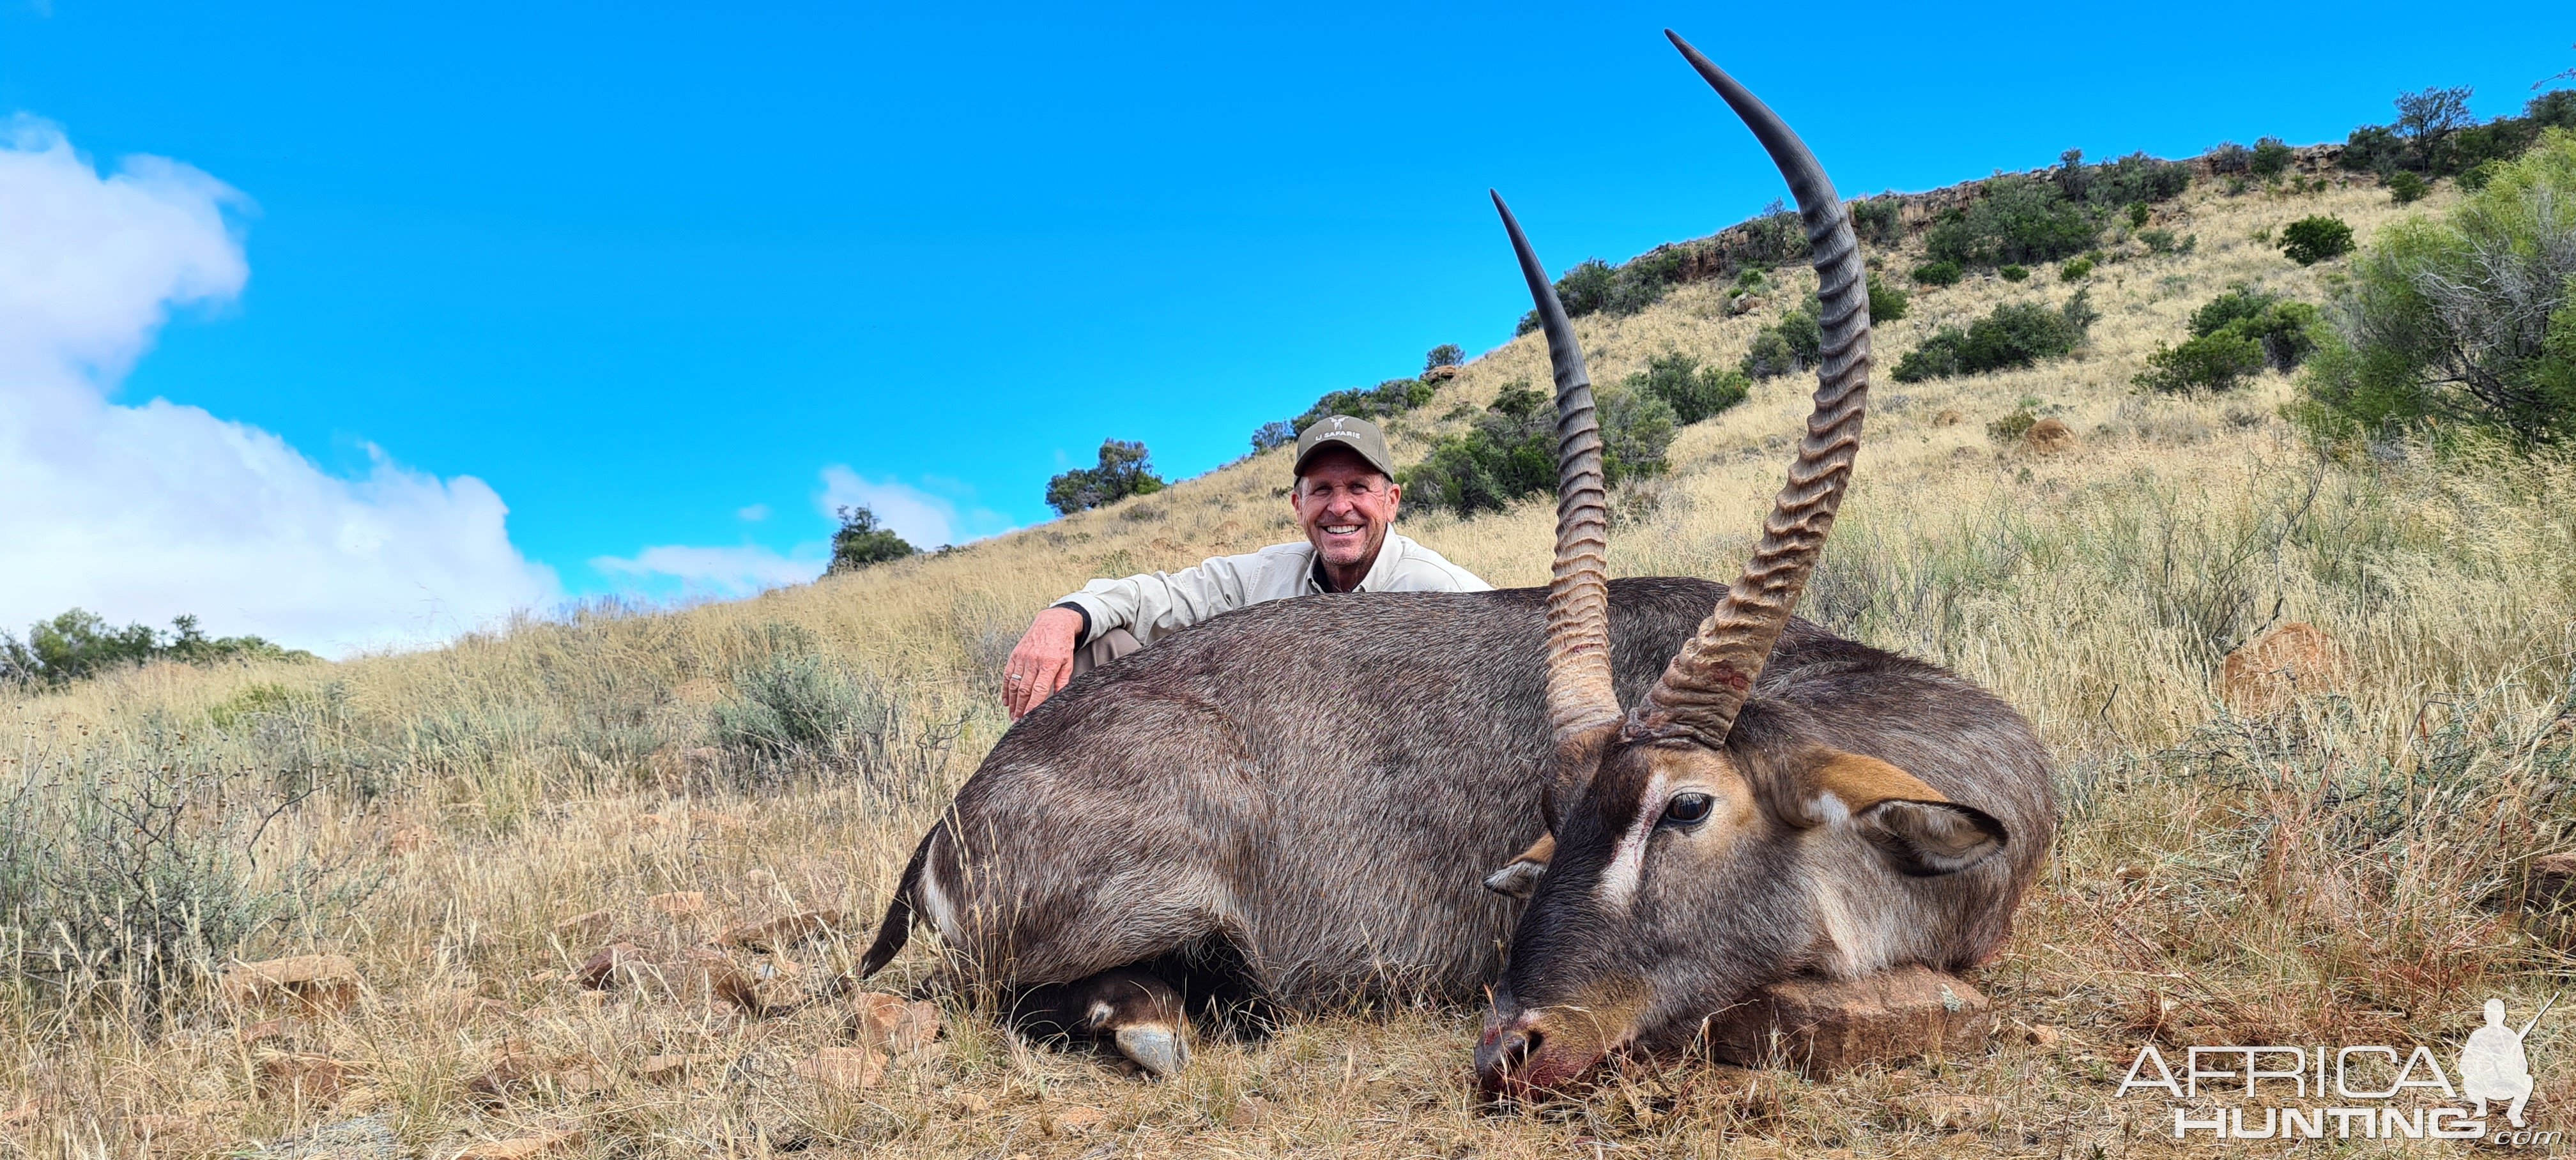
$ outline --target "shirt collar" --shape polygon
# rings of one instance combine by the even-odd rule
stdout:
[[[1377,591],[1390,579],[1401,554],[1400,543],[1402,538],[1390,530],[1386,538],[1382,543],[1369,571],[1352,591],[1357,592]],[[1309,593],[1327,593],[1335,591],[1328,585],[1320,553],[1314,551],[1309,545],[1310,561],[1307,576]]]

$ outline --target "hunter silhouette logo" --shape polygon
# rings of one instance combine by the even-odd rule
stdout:
[[[2524,1041],[2558,999],[2554,995],[2518,1028],[2508,1024],[2506,1002],[2492,997],[2483,1004],[2484,1023],[2469,1034],[2454,1059],[2455,1072],[2445,1072],[2436,1051],[2426,1046],[2349,1045],[2336,1048],[2280,1045],[2187,1047],[2177,1069],[2153,1042],[2143,1045],[2114,1097],[2126,1097],[2138,1088],[2162,1090],[2173,1100],[2173,1134],[2177,1141],[2204,1132],[2219,1140],[2378,1139],[2463,1139],[2503,1145],[2549,1148],[2561,1142],[2559,1131],[2530,1131],[2524,1113],[2535,1086]],[[2331,1101],[2342,1107],[2288,1106],[2288,1101]],[[2489,1120],[2492,1105],[2501,1105],[2505,1126]]]
[[[2523,1112],[2534,1086],[2523,1044],[2526,1037],[2555,999],[2555,995],[2518,1031],[2505,1026],[2506,1006],[2502,999],[2489,998],[2484,1005],[2485,1025],[2472,1032],[2457,1060],[2462,1095],[2475,1103],[2478,1118],[2485,1119],[2490,1101],[2509,1102],[2505,1115],[2513,1127],[2525,1127]]]

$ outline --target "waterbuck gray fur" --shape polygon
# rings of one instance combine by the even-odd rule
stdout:
[[[1825,340],[1815,414],[1751,563],[1732,587],[1681,577],[1608,581],[1600,438],[1584,360],[1542,266],[1499,201],[1551,349],[1559,407],[1560,493],[1555,573],[1549,588],[1460,595],[1335,595],[1258,605],[1210,621],[1074,682],[1009,731],[916,850],[861,973],[873,973],[899,952],[916,918],[938,930],[958,980],[1011,996],[1024,1025],[1101,1036],[1156,1073],[1187,1061],[1175,984],[1301,1010],[1386,993],[1466,999],[1499,980],[1476,1063],[1488,1088],[1519,1095],[1578,1079],[1615,1049],[1682,1047],[1710,1014],[1800,971],[1848,977],[1909,963],[1959,969],[1999,946],[2054,829],[2049,760],[2028,723],[1997,699],[1939,668],[1842,639],[1791,614],[1846,488],[1866,397],[1868,323],[1862,263],[1830,181],[1780,120],[1675,36],[1675,44],[1755,131],[1789,180],[1817,255]]]

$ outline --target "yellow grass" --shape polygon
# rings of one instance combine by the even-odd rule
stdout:
[[[2019,372],[1876,389],[1858,483],[1806,611],[1866,641],[1936,659],[1993,688],[2037,722],[2064,767],[2065,831],[2005,955],[1979,977],[2007,1028],[1990,1053],[1815,1080],[1676,1062],[1634,1065],[1590,1097],[1529,1114],[1482,1108],[1467,1075],[1476,1011],[1404,1009],[1303,1018],[1263,1042],[1207,1042],[1179,1082],[1147,1084],[1093,1056],[1019,1045],[977,1011],[951,1010],[946,1052],[860,1094],[820,1087],[793,1066],[846,1034],[833,1003],[757,1020],[635,988],[586,993],[563,978],[596,944],[555,936],[561,919],[602,907],[645,940],[674,945],[726,924],[827,906],[853,916],[836,941],[786,956],[809,982],[837,972],[864,943],[912,840],[1003,728],[993,669],[1034,610],[1094,574],[1161,568],[1289,538],[1284,452],[1257,457],[1155,495],[967,548],[730,604],[513,625],[439,651],[324,665],[139,669],[52,693],[0,693],[0,781],[114,796],[166,766],[227,788],[190,818],[236,817],[285,785],[317,788],[259,835],[247,882],[336,884],[360,895],[263,928],[241,954],[339,951],[358,961],[369,987],[357,1010],[294,1022],[287,1040],[245,1045],[237,1031],[261,1018],[195,990],[157,1023],[117,973],[69,969],[0,986],[0,1156],[210,1155],[371,1115],[409,1152],[447,1157],[467,1142],[578,1128],[567,1155],[750,1156],[785,1147],[886,1156],[1333,1155],[2119,1155],[2170,1150],[2165,1103],[2111,1095],[2139,1044],[2431,1042],[2449,1054],[2491,992],[2526,1014],[2569,961],[2516,931],[2509,912],[2528,858],[2566,847],[2576,476],[2549,465],[2442,470],[2417,453],[2343,465],[2319,461],[2274,413],[2291,388],[2275,375],[2228,399],[2144,399],[2128,380],[2195,307],[2237,280],[2322,300],[2333,270],[2296,268],[2252,235],[2313,212],[2338,213],[2365,235],[2395,212],[2378,188],[2226,198],[2203,186],[2160,214],[2196,251],[2107,264],[2085,282],[2104,316],[2078,358]],[[1780,379],[1675,441],[1672,474],[1620,495],[1614,573],[1731,575],[1777,482],[1810,383]],[[743,672],[802,655],[890,714],[875,732],[770,761],[719,746],[712,725]],[[1667,349],[1730,365],[1778,308],[1730,319],[1705,285],[1633,317],[1579,322],[1596,381],[1614,382]],[[2347,678],[2258,717],[2232,715],[2211,684],[2223,653],[2277,620],[2320,625],[2353,659]],[[1543,582],[1551,511],[1540,503],[1470,521],[1416,514],[1406,531],[1502,586]],[[1878,329],[1879,365],[2006,300],[2066,297],[2050,266],[2018,286],[1987,277],[1915,296],[1912,316]],[[1405,456],[1514,379],[1546,380],[1534,335],[1487,354],[1396,430]],[[263,1093],[255,1078],[281,1045],[355,1064],[355,1086],[326,1104]],[[594,1070],[605,1093],[539,1088],[478,1105],[468,1085],[508,1054]],[[2076,449],[2044,458],[1984,430],[2027,398],[2077,431]],[[2576,1071],[2554,1020],[2532,1037],[2544,1124]],[[641,900],[668,889],[707,892],[706,919],[658,918]],[[706,1057],[667,1085],[636,1074],[651,1055]],[[886,984],[900,989],[925,963],[916,947]],[[1876,255],[1899,282],[1912,251]]]

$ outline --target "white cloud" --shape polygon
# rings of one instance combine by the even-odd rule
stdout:
[[[128,407],[109,398],[173,306],[223,304],[239,294],[249,274],[239,238],[226,217],[248,202],[212,176],[165,158],[131,157],[104,177],[51,125],[20,115],[0,128],[0,347],[0,570],[0,626],[18,626],[78,605],[120,622],[198,613],[213,633],[253,633],[324,652],[426,643],[558,597],[554,573],[523,558],[507,537],[505,504],[476,478],[441,479],[404,467],[371,446],[372,467],[355,480],[329,475],[271,432],[161,400]]]
[[[819,545],[802,545],[787,555],[762,546],[708,547],[668,545],[647,547],[632,558],[602,556],[589,561],[601,574],[633,578],[647,590],[667,590],[676,586],[678,595],[740,597],[775,587],[811,581],[819,577],[828,563],[828,552]]]
[[[993,536],[1012,529],[1009,519],[999,513],[980,508],[961,509],[953,500],[895,480],[873,481],[862,477],[845,465],[832,465],[821,471],[822,490],[816,496],[817,511],[834,518],[843,506],[867,506],[881,523],[921,550]]]
[[[756,503],[737,510],[737,517],[747,522],[759,522],[767,520],[773,512],[767,504]]]

